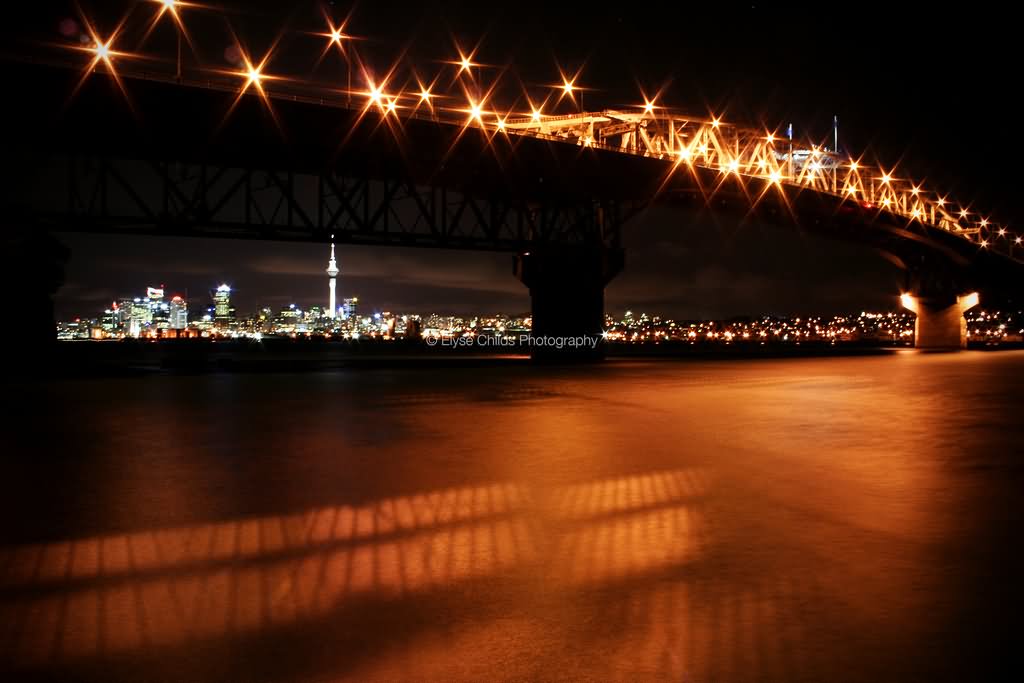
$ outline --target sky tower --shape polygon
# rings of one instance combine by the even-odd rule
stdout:
[[[332,237],[331,250],[329,264],[326,271],[329,276],[329,298],[328,317],[332,318],[336,318],[336,278],[339,272],[336,261],[333,239],[333,234]]]

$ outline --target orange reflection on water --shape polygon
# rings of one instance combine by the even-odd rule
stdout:
[[[0,649],[3,658],[31,668],[52,662],[203,642],[280,629],[316,619],[328,621],[351,600],[392,601],[429,590],[450,590],[461,583],[490,577],[501,580],[533,576],[569,590],[652,571],[691,560],[700,552],[702,520],[692,501],[706,489],[706,479],[697,471],[663,471],[581,483],[539,492],[514,483],[494,483],[384,499],[359,506],[342,505],[293,514],[73,540],[0,550],[0,566],[8,567],[0,580],[0,623],[13,625],[12,635]]]

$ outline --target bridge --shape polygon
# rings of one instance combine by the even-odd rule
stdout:
[[[242,52],[238,68],[191,70],[156,68],[89,30],[85,44],[59,45],[1,64],[8,97],[22,104],[12,110],[9,169],[17,169],[4,184],[3,215],[33,229],[306,241],[504,251],[515,255],[514,272],[530,290],[535,335],[601,335],[604,287],[625,265],[622,235],[629,219],[653,203],[679,203],[733,213],[738,220],[761,220],[874,247],[907,273],[901,301],[918,315],[916,344],[923,348],[960,348],[967,342],[963,312],[988,293],[1017,294],[1024,272],[1022,236],[948,197],[841,151],[837,132],[831,141],[800,140],[791,134],[737,125],[712,117],[690,117],[650,100],[634,108],[549,114],[540,104],[518,112],[502,107],[478,81],[454,95],[363,76],[360,88],[328,89],[270,73]],[[574,82],[565,79],[560,95],[578,103]],[[337,42],[341,34],[332,27],[327,40]],[[464,56],[457,76],[472,67]]]

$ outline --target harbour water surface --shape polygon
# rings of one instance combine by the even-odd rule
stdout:
[[[1024,351],[930,355],[907,352],[875,357],[729,361],[615,361],[596,367],[557,369],[523,366],[369,369],[303,373],[235,373],[80,379],[8,386],[0,477],[0,674],[6,680],[169,681],[578,681],[852,681],[1021,680],[1024,483]]]

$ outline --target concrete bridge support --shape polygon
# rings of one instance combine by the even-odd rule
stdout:
[[[967,348],[967,324],[964,316],[965,312],[979,303],[979,297],[977,293],[960,295],[934,296],[920,296],[912,294],[902,294],[901,300],[904,307],[916,314],[915,333],[915,348],[928,350],[954,350]]]
[[[516,255],[515,274],[530,290],[532,318],[532,359],[541,362],[591,362],[601,360],[604,355],[604,288],[624,267],[624,257],[622,248],[558,247],[552,245]]]
[[[3,257],[0,273],[0,288],[10,300],[17,302],[18,322],[8,337],[8,369],[18,373],[39,373],[44,369],[39,364],[51,361],[56,343],[56,328],[54,312],[54,297],[64,280],[64,270],[70,254],[69,250],[48,232],[16,224],[5,226],[0,241]]]

